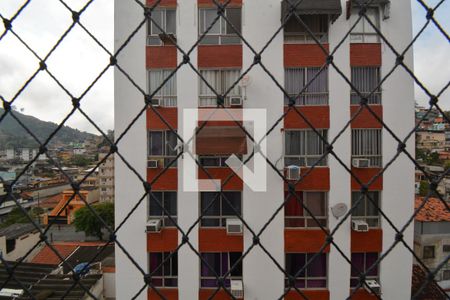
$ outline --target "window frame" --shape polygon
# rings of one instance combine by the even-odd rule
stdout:
[[[161,13],[161,27],[166,34],[172,34],[176,37],[176,31],[177,27],[176,24],[177,16],[177,12],[176,8],[164,7],[156,7],[152,12],[152,16],[156,13]],[[146,27],[147,33],[147,46],[159,46],[163,45],[163,41],[159,37],[159,33],[154,33],[154,30],[160,31],[159,30],[152,21],[148,18]],[[176,13],[174,17],[175,22],[174,27],[174,32],[167,32],[167,12],[169,11]]]
[[[206,155],[199,155],[198,158],[199,163],[202,167],[206,169],[209,168],[231,168],[226,164],[226,160],[229,159],[229,156],[222,156],[210,155],[212,156]],[[219,163],[217,164],[213,164],[205,165],[204,162],[205,159],[213,159],[217,161]],[[242,155],[236,155],[236,157],[237,157],[242,161],[243,158]]]
[[[325,224],[321,226],[328,229],[328,207],[329,197],[327,191],[297,191],[296,194],[301,193],[300,197],[302,200],[302,206],[303,212],[302,210],[303,215],[299,216],[294,216],[286,215],[286,207],[290,201],[298,201],[296,197],[291,195],[290,195],[288,191],[285,195],[285,200],[289,195],[290,199],[286,203],[284,208],[284,225],[286,229],[316,229],[320,228],[316,222],[303,207],[303,203],[308,202],[308,194],[319,193],[323,194],[324,208],[324,215],[318,216],[314,215],[319,221],[324,220]],[[294,220],[303,221],[303,226],[288,226],[288,220]],[[311,227],[309,223],[313,224]],[[309,201],[313,201],[312,199]],[[306,206],[308,207],[308,203]]]
[[[159,269],[158,272],[161,272],[162,275],[151,275],[152,284],[156,287],[163,288],[174,288],[178,287],[178,252],[148,252],[148,261],[149,271],[150,275],[153,272],[151,268],[151,255],[161,255],[161,260],[158,265]],[[170,264],[169,265],[170,274],[166,276],[166,263]],[[175,284],[167,284],[165,280],[175,280]],[[154,284],[154,280],[161,280],[161,284],[155,283]],[[175,260],[176,265],[176,269],[172,268]],[[172,256],[165,262],[165,259],[172,254]],[[174,269],[176,270],[176,274],[173,274]],[[163,264],[161,267],[161,263]]]
[[[170,154],[170,151],[166,150],[171,146],[168,143],[168,135],[173,134],[176,141],[178,145],[178,138],[174,131],[168,130],[147,130],[147,157],[149,161],[155,159],[163,162],[164,166],[168,165],[171,161],[176,160],[169,168],[177,168],[177,161],[176,159],[178,155],[176,149],[174,154]],[[162,133],[162,155],[154,155],[150,153],[152,147],[151,146],[152,141],[151,140],[151,133]]]
[[[304,276],[295,277],[296,285],[298,289],[305,290],[323,290],[328,289],[329,259],[329,255],[326,253],[322,253],[317,257],[324,257],[325,263],[325,276],[308,276],[308,267],[312,266],[313,260],[309,265],[304,271]],[[304,255],[305,264],[313,257],[318,253],[285,253],[285,269],[287,274],[289,275],[289,269],[287,265],[288,261],[288,255]],[[325,281],[325,287],[309,286],[308,281],[320,281]],[[289,278],[285,277],[285,288],[288,289],[290,285],[289,284]],[[297,286],[297,281],[304,281],[304,287]],[[295,270],[296,274],[303,266]],[[298,274],[301,275],[303,274]]]
[[[381,168],[383,165],[383,134],[382,129],[376,128],[355,128],[351,130],[351,160],[356,159],[369,159],[369,168]]]
[[[199,212],[202,217],[199,224],[200,228],[226,228],[226,219],[238,219],[237,215],[224,215],[223,210],[224,206],[223,204],[226,200],[222,198],[224,196],[219,192],[199,192]],[[216,204],[219,200],[219,215],[208,215],[202,211],[207,207],[203,208],[202,194],[203,195],[207,193],[215,194],[220,194],[220,196],[215,195],[213,199]],[[239,193],[240,195],[239,202],[240,200],[240,213],[241,219],[243,216],[243,191],[228,191],[223,191],[226,197],[228,193]],[[203,220],[217,220],[220,225],[205,225]],[[215,198],[219,197],[219,199]]]
[[[219,88],[215,87],[216,92],[223,94],[231,87],[226,87],[227,77],[227,73],[231,78],[231,71],[239,75],[235,79],[239,79],[241,75],[242,69],[238,68],[202,68],[198,70],[203,77],[213,88],[216,82],[211,83],[205,79],[212,75],[204,76],[207,75],[203,72],[214,72],[213,75],[216,81],[221,83]],[[217,96],[200,77],[198,86],[199,96],[198,107],[204,108],[217,107]],[[224,103],[224,107],[230,107],[230,97],[242,97],[242,90],[238,83],[234,87],[226,97]],[[202,88],[208,92],[206,93],[202,93]]]
[[[320,43],[328,43],[328,36],[330,24],[330,16],[326,14],[322,15],[298,15],[302,20],[308,27],[313,34]],[[294,22],[298,23],[298,26],[303,27],[295,15],[291,15],[284,25],[283,29],[284,43],[287,44],[315,44],[316,42],[312,37],[307,30],[303,31],[286,31],[286,26],[291,25],[290,22]],[[320,27],[326,24],[326,31],[317,31],[311,30],[311,24],[308,24],[309,18],[314,19],[319,19],[316,21]]]
[[[381,218],[380,213],[377,209],[377,216],[369,215],[368,213],[369,209],[369,205],[373,206],[372,202],[370,201],[366,195],[364,195],[364,197],[360,203],[359,204],[359,205],[363,204],[364,206],[364,215],[362,216],[354,216],[354,212],[355,212],[357,208],[353,211],[352,210],[351,220],[360,220],[364,221],[368,224],[370,228],[381,228],[381,223],[382,219]],[[382,201],[381,200],[381,191],[369,191],[368,194],[371,194],[372,199],[378,202],[378,206],[381,210]],[[351,196],[351,205],[352,207],[361,196],[361,192],[359,191],[352,191]],[[375,220],[377,224],[376,226],[373,226],[371,222],[367,220]],[[376,199],[373,199],[373,195],[376,195]]]
[[[363,96],[367,96],[371,95],[368,99],[368,105],[382,105],[382,87],[380,86],[381,80],[381,66],[351,66],[351,81],[352,85],[356,87]],[[374,78],[376,78],[376,83],[375,86],[379,87],[372,94],[373,88],[370,90],[365,90],[365,88],[358,88],[358,85],[370,85],[370,82],[367,81],[367,77],[370,75]],[[351,89],[350,99],[351,105],[360,105],[360,97],[355,90]],[[366,79],[366,81],[357,82],[357,72],[359,71],[358,77],[365,77],[362,79]],[[376,74],[371,74],[369,73],[373,71]]]
[[[285,129],[283,137],[283,153],[284,163],[285,167],[292,165],[295,165],[301,167],[311,167],[314,163],[309,164],[308,159],[315,159],[315,162],[323,156],[326,152],[326,148],[324,143],[322,143],[321,139],[313,130],[309,129]],[[286,154],[287,150],[287,132],[305,132],[304,136],[306,141],[304,148],[305,154]],[[313,133],[314,137],[318,139],[317,142],[322,144],[322,148],[321,154],[310,154],[306,153],[308,146],[308,133]],[[321,160],[322,161],[314,166],[316,167],[328,167],[328,154]],[[328,137],[329,129],[321,129],[317,128],[316,130],[324,137],[328,143]],[[291,159],[299,159],[299,163],[303,159],[304,163],[295,164],[286,162]],[[299,143],[301,148],[302,143],[301,141]]]
[[[162,100],[161,106],[166,107],[177,107],[177,73],[174,73],[155,95],[152,99],[158,99]],[[161,83],[158,87],[171,75],[174,69],[165,69],[163,68],[159,69],[147,69],[147,90],[149,95],[153,94],[154,90],[151,89],[151,81],[152,73],[162,73],[158,76],[164,78]],[[165,87],[172,85],[175,87],[174,91],[176,93],[172,95],[166,94],[161,95],[161,92],[165,91]]]
[[[377,260],[379,259],[380,255],[379,253],[375,252],[358,252],[354,253],[351,253],[351,260],[353,265],[354,263],[353,255],[363,255],[363,270],[357,270],[352,266],[351,265],[350,284],[350,288],[352,289],[356,288],[356,286],[359,281],[360,277],[352,275],[352,271],[354,270],[359,272],[360,273],[366,273],[369,268],[371,267],[371,265],[369,266],[367,262],[367,257],[369,253],[371,255],[376,254]],[[380,264],[377,264],[375,268],[372,270],[376,270],[376,275],[366,275],[366,280],[375,280],[379,283],[380,273]],[[356,285],[351,284],[355,281]]]
[[[321,74],[312,81],[311,81],[316,75],[320,71],[321,67],[288,67],[284,69],[285,89],[290,97],[296,97],[296,106],[329,106],[329,68],[326,68],[319,73]],[[287,77],[294,75],[293,74],[294,71],[300,71],[302,74],[302,86],[295,95],[288,90],[287,82],[294,80]],[[326,82],[325,87],[325,91],[313,92],[309,92],[315,81],[320,79],[320,76],[325,74],[325,78]],[[289,99],[284,95],[284,104],[285,106],[289,104]],[[299,92],[309,83],[310,83],[308,87],[304,92],[299,95],[298,96]],[[316,70],[310,79],[309,71]],[[314,99],[316,97],[319,99]]]
[[[162,221],[162,226],[165,228],[171,228],[176,227],[176,223],[178,222],[178,192],[176,191],[166,190],[164,191],[152,191],[151,193],[155,195],[156,194],[161,194],[162,203],[161,201],[162,206],[168,210],[165,206],[166,202],[166,193],[174,193],[175,195],[175,208],[176,212],[175,215],[171,214],[170,217],[174,220],[175,224],[170,219],[168,214],[167,216],[164,210],[165,209],[161,209],[161,215],[151,214],[151,206],[150,202],[155,201],[149,193],[148,198],[148,203],[147,216],[148,220],[153,219],[161,219]]]
[[[422,251],[422,255],[423,259],[435,259],[436,257],[436,249],[435,245],[424,245]],[[427,253],[427,249],[431,251],[431,253]]]
[[[363,16],[359,22],[361,23],[362,31],[353,31],[357,29],[359,24],[355,26],[355,27],[350,33],[350,43],[380,43],[381,40],[380,37],[373,28],[367,21]],[[375,26],[379,31],[381,27],[381,15],[379,7],[369,6],[366,11],[367,18],[371,18],[368,16],[373,12],[372,17],[375,21]],[[351,8],[350,26],[353,26],[359,17],[359,8]],[[369,30],[375,32],[367,32],[366,28]],[[375,40],[371,40],[371,38],[375,37]]]
[[[215,273],[220,277],[222,276],[232,268],[231,261],[231,253],[242,256],[242,252],[237,252],[232,251],[228,252],[203,252],[200,254],[203,259],[203,255],[219,255],[219,268],[220,268],[219,272],[213,268]],[[241,275],[231,275],[231,271],[225,279],[225,286],[229,288],[231,280],[243,280],[243,260],[241,260],[236,267],[234,271],[235,272],[240,269]],[[199,271],[200,277],[200,289],[215,289],[218,287],[218,283],[216,286],[208,286],[204,284],[203,280],[216,280],[216,276],[203,276],[202,273],[203,260],[200,258],[200,273]],[[228,267],[228,271],[222,270],[223,255],[227,256]],[[211,272],[208,267],[208,272]],[[240,268],[239,267],[240,264]]]
[[[241,39],[236,32],[228,33],[227,30],[228,24],[224,18],[221,16],[214,26],[218,23],[219,29],[219,33],[214,33],[208,32],[202,39],[199,43],[202,45],[234,45],[242,43]],[[206,22],[206,12],[209,11],[213,13],[215,19],[217,15],[217,9],[208,7],[200,7],[198,10],[198,34],[199,38],[205,33],[209,26]],[[240,18],[239,33],[242,33],[242,7],[229,7],[225,9],[225,18],[230,10],[239,10]],[[224,40],[229,38],[235,38],[238,40],[235,42],[224,42]],[[217,42],[208,41],[207,38],[210,37],[217,37]],[[200,20],[203,19],[203,21]],[[232,39],[229,40],[232,41]]]

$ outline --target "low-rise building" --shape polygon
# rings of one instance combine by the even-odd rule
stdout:
[[[109,155],[106,159],[99,167],[98,178],[98,184],[100,191],[100,202],[114,202],[114,187],[115,189],[114,180],[114,155]],[[99,152],[99,159],[100,161],[104,159],[108,153],[106,152]]]
[[[446,140],[446,136],[444,131],[425,130],[421,130],[416,132],[416,145],[418,149],[422,149],[432,151],[445,150]]]
[[[30,223],[25,224],[13,224],[7,227],[0,229],[0,255],[6,260],[10,261],[14,261],[24,256],[40,241],[39,232],[35,226]]]

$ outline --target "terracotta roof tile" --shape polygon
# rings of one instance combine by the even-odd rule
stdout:
[[[440,199],[436,198],[429,198],[426,203],[421,209],[416,216],[414,220],[421,222],[444,222],[442,221],[450,222],[450,212]],[[419,208],[424,198],[422,197],[416,197],[415,202],[415,209]]]
[[[37,255],[33,258],[32,263],[43,264],[49,264],[58,265],[62,262],[60,258],[53,252],[51,248],[46,245]],[[54,244],[52,245],[56,250],[61,256],[61,257],[65,259],[66,258],[77,248],[77,245],[71,244],[73,245],[59,244]]]
[[[416,299],[421,300],[442,300],[447,299],[438,285],[433,279],[432,281],[428,282],[420,294],[421,295],[417,295]],[[427,279],[427,275],[425,271],[418,265],[413,266],[412,289],[412,296],[419,292],[419,290],[426,281]]]

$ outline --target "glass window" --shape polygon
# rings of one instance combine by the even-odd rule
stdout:
[[[237,218],[237,215],[241,216],[242,207],[241,192],[223,192],[222,194],[215,192],[201,192],[200,195],[200,214],[202,215],[201,226],[206,227],[226,227],[226,218]]]
[[[172,167],[176,167],[176,160],[177,152],[176,148],[178,143],[176,133],[169,130],[165,131],[148,131],[148,155],[150,160],[157,159],[161,159],[161,163],[159,163],[158,167],[162,168],[169,165]],[[170,163],[175,160],[173,164]]]
[[[200,74],[205,80],[199,79],[199,90],[200,96],[199,107],[217,107],[217,95],[223,95],[227,94],[225,101],[225,106],[230,106],[229,98],[236,96],[241,96],[241,91],[239,85],[237,84],[239,80],[241,71],[233,69],[229,70],[200,70]]]
[[[368,98],[368,104],[381,104],[381,88],[377,86],[379,86],[381,78],[380,71],[380,67],[351,67],[351,80],[352,84],[361,95]],[[360,104],[361,98],[354,89],[351,92],[351,104],[355,105]]]
[[[200,264],[201,272],[201,288],[214,288],[218,287],[217,277],[226,276],[225,281],[225,286],[229,288],[231,279],[242,279],[242,261],[239,261],[243,253],[237,252],[226,252],[222,253],[201,253],[202,260]],[[229,273],[227,276],[228,271]]]
[[[284,211],[285,213],[285,227],[290,228],[312,228],[327,227],[327,193],[323,192],[296,192],[297,197],[288,193],[285,194],[288,199]],[[316,219],[314,221],[313,215]]]
[[[317,43],[309,32],[310,32],[314,35],[315,39],[322,43],[326,43],[328,40],[328,30],[329,20],[328,15],[301,15],[299,16],[303,22],[306,26],[306,27],[300,22],[296,16],[292,15],[287,21],[284,27],[284,36],[285,42],[290,43]],[[309,31],[306,29],[307,27]]]
[[[424,246],[423,249],[423,257],[424,259],[428,259],[435,258],[435,247],[434,245],[432,246]]]
[[[152,21],[149,19],[147,22],[147,27],[148,37],[147,41],[148,45],[161,45],[162,43],[161,38],[160,40],[159,34],[165,33],[170,34],[176,35],[176,10],[167,8],[156,8],[152,13],[151,17]]]
[[[206,168],[211,167],[216,167],[227,168],[229,167],[226,163],[229,157],[213,156],[199,156],[199,161],[200,165]],[[241,155],[237,155],[237,156],[242,162],[242,157]]]
[[[177,192],[170,192],[153,192],[148,196],[149,200],[149,218],[162,218],[163,222],[163,226],[168,227],[176,225],[172,222],[176,222],[177,218]],[[172,217],[173,221],[168,217],[169,215]]]
[[[242,24],[241,8],[227,8],[225,11],[226,20],[220,16],[218,20],[217,9],[212,8],[201,8],[199,11],[199,36],[206,34],[200,42],[200,44],[240,44],[240,39],[237,33],[240,33]]]
[[[296,288],[309,289],[327,288],[327,255],[322,253],[321,254],[309,253],[288,253],[285,260],[286,266],[286,272],[291,276],[295,277],[295,284]],[[286,278],[285,288],[289,288],[289,280]]]
[[[156,92],[153,98],[160,100],[160,105],[167,107],[177,107],[177,92],[176,73],[172,74],[174,70],[148,70],[148,91],[151,96]]]
[[[351,256],[352,267],[351,270],[351,277],[350,286],[353,288],[358,286],[359,280],[359,274],[367,272],[366,276],[367,280],[378,280],[379,272],[379,265],[375,265],[378,258],[378,253],[352,253]]]
[[[364,195],[360,192],[356,192],[352,192],[352,208],[356,204],[358,200],[362,199],[361,200],[352,213],[352,220],[362,220],[368,223],[369,227],[380,227],[380,216],[379,211],[371,200],[372,200],[376,203],[379,208],[380,206],[380,192],[376,191],[368,192],[367,195]]]
[[[149,272],[150,270],[152,284],[156,287],[177,287],[178,265],[178,258],[177,260],[178,253],[173,253],[166,252],[162,253],[149,253]]]
[[[328,70],[327,68],[321,71],[321,68],[312,67],[310,68],[291,68],[285,69],[285,88],[290,97],[296,97],[296,105],[328,105]],[[285,96],[285,105],[289,104],[289,98]]]
[[[322,157],[325,152],[326,144],[313,130],[285,130],[285,166],[295,165],[300,166],[327,166],[327,157]],[[318,130],[319,134],[327,141],[327,130]]]
[[[352,129],[352,163],[356,167],[355,162],[353,162],[354,159],[368,159],[368,167],[382,167],[382,133],[381,129]]]
[[[372,22],[373,26],[369,23],[365,17],[362,17],[353,29],[350,36],[351,43],[376,43],[380,42],[380,38],[376,32],[375,28],[380,29],[380,23],[379,8],[369,7],[366,12],[367,18]],[[352,26],[358,21],[359,17],[359,10],[360,9],[356,8],[352,10],[350,21],[350,26]]]

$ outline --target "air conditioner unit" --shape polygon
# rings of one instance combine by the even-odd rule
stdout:
[[[364,287],[368,292],[372,294],[381,295],[381,287],[379,283],[375,280],[366,280],[364,286]]]
[[[147,232],[160,232],[161,230],[161,225],[162,223],[160,219],[152,219],[147,222]]]
[[[242,106],[243,104],[242,97],[235,96],[237,97],[230,97],[230,106]]]
[[[151,101],[152,106],[154,107],[158,107],[162,106],[163,100],[159,98],[152,98]]]
[[[231,293],[235,299],[243,299],[244,295],[243,283],[242,280],[231,280]]]
[[[356,231],[357,232],[368,232],[369,230],[369,226],[366,221],[360,220],[352,220],[352,230]]]
[[[288,180],[296,181],[300,179],[300,167],[293,165],[285,167],[287,181]]]
[[[370,160],[368,159],[353,159],[352,161],[352,165],[356,168],[368,168],[370,165]]]
[[[154,159],[152,160],[148,160],[148,164],[147,167],[153,169],[158,168],[159,164],[159,161]]]
[[[226,219],[226,228],[227,234],[242,234],[243,232],[243,227],[242,222],[238,219],[233,219],[229,218],[231,219]]]

